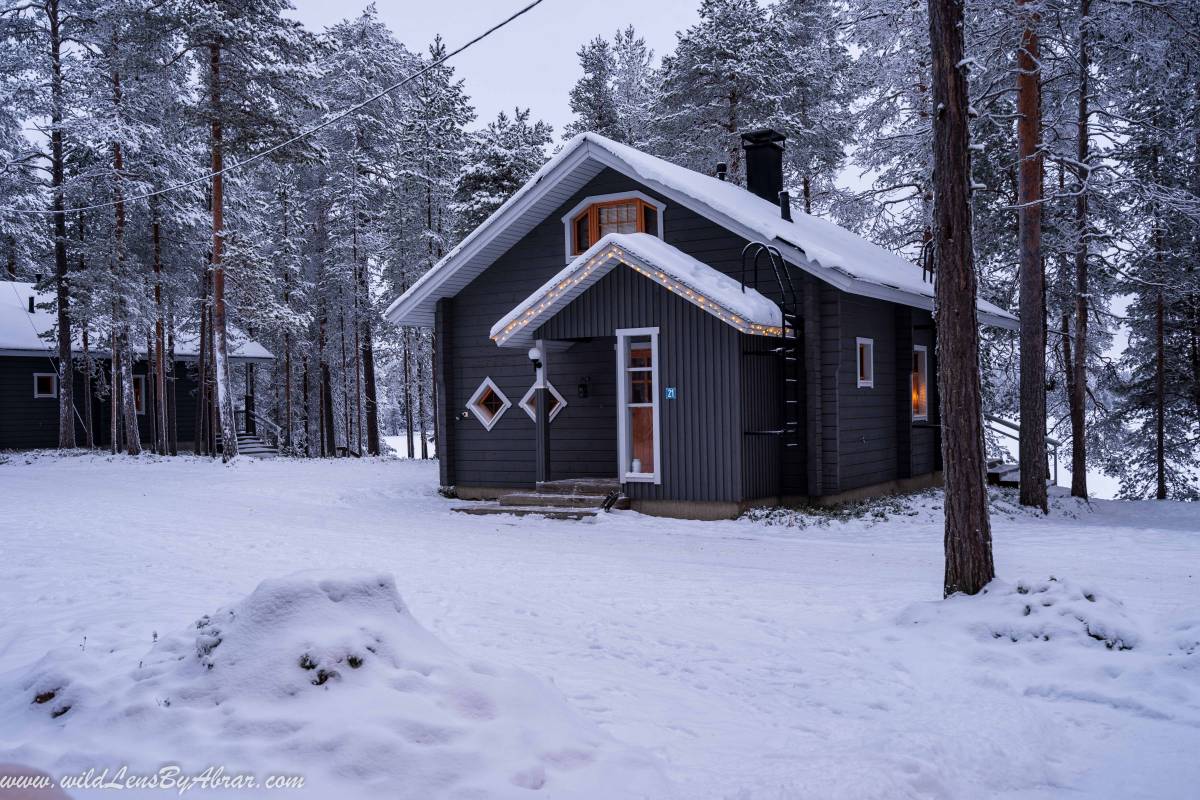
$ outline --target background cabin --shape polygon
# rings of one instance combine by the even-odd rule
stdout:
[[[33,282],[0,281],[0,449],[54,448],[58,446],[58,364],[56,345],[52,337],[56,315],[44,307],[53,301],[53,295],[37,291]],[[90,356],[94,369],[91,396],[87,394],[82,343],[78,340],[72,350],[77,369],[73,377],[76,409],[76,441],[82,445],[87,441],[85,426],[89,410],[95,447],[110,446],[111,393],[107,390],[112,361],[103,336],[90,336]],[[175,360],[168,376],[167,399],[168,422],[183,449],[190,449],[196,437],[198,385],[197,362],[199,353],[198,336],[183,334],[175,336]],[[134,345],[134,395],[142,443],[153,441],[153,415],[145,412],[153,390],[146,357],[146,344]],[[231,365],[272,362],[272,353],[238,332],[231,336]]]

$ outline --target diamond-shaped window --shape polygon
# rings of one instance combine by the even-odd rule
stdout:
[[[547,382],[546,387],[550,396],[550,409],[549,418],[551,422],[567,404],[565,400],[552,383]],[[536,421],[536,386],[531,386],[522,398],[519,404],[526,412],[532,420]]]
[[[466,406],[486,429],[491,430],[498,420],[512,404],[497,385],[488,376],[479,386]]]

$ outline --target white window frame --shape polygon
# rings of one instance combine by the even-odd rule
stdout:
[[[655,327],[616,329],[617,344],[616,349],[618,401],[618,474],[622,482],[640,482],[662,484],[660,393],[659,329]],[[630,462],[628,420],[628,387],[627,374],[628,339],[649,335],[651,346],[652,399],[653,447],[654,469],[652,473],[632,473],[626,467]]]
[[[583,210],[594,204],[614,201],[638,199],[656,208],[657,212],[657,238],[662,239],[664,234],[664,215],[666,206],[664,202],[656,200],[642,192],[636,191],[631,191],[592,196],[586,197],[562,217],[564,229],[564,243],[565,263],[569,263],[578,257],[573,251],[573,221]]]
[[[58,373],[33,373],[33,397],[36,399],[44,398],[49,399],[58,397]],[[50,377],[53,381],[53,388],[51,393],[47,394],[38,392],[38,379],[42,377]]]
[[[536,413],[531,401],[539,387],[536,382],[527,391],[518,403],[531,419],[536,423]],[[549,420],[552,422],[567,404],[567,402],[550,381],[546,381],[546,389],[556,398],[557,403],[549,415]]]
[[[857,388],[874,388],[874,339],[863,337],[857,337],[855,349],[856,373]],[[867,351],[866,369],[867,377],[863,378],[862,362],[860,360],[862,349],[865,344]]]
[[[928,357],[928,348],[924,345],[913,345],[913,356],[920,355],[920,370],[914,370],[913,373],[922,376],[924,383],[925,413],[919,414],[914,407],[912,413],[912,420],[915,422],[929,422],[929,380]],[[912,377],[910,374],[910,388],[911,386]]]
[[[134,400],[135,410],[137,415],[145,415],[146,409],[148,398],[146,392],[146,375],[133,375],[134,393]],[[137,392],[136,387],[140,382],[141,387],[142,406],[140,410],[137,410]]]
[[[475,391],[465,406],[486,430],[490,431],[504,414],[511,406],[511,402],[496,383],[488,375]],[[502,400],[502,407],[488,420],[477,406],[477,402],[481,399],[489,388]]]

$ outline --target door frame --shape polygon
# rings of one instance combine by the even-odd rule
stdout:
[[[621,482],[636,482],[661,484],[663,468],[661,453],[660,381],[659,328],[654,327],[616,329],[617,404],[618,422],[618,477]],[[628,419],[628,392],[627,367],[628,343],[631,338],[649,336],[651,345],[652,411],[654,471],[650,473],[632,473],[625,468],[630,463]]]

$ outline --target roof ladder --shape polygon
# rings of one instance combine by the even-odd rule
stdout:
[[[801,365],[800,302],[793,282],[780,252],[776,247],[760,242],[750,242],[742,250],[741,288],[745,292],[748,274],[752,275],[754,289],[758,289],[761,258],[766,255],[778,288],[777,294],[772,292],[781,311],[779,345],[771,351],[781,359],[781,414],[782,426],[779,430],[746,432],[751,434],[778,435],[781,440],[780,476],[787,473],[788,449],[800,447],[803,440],[803,399],[804,383]]]

